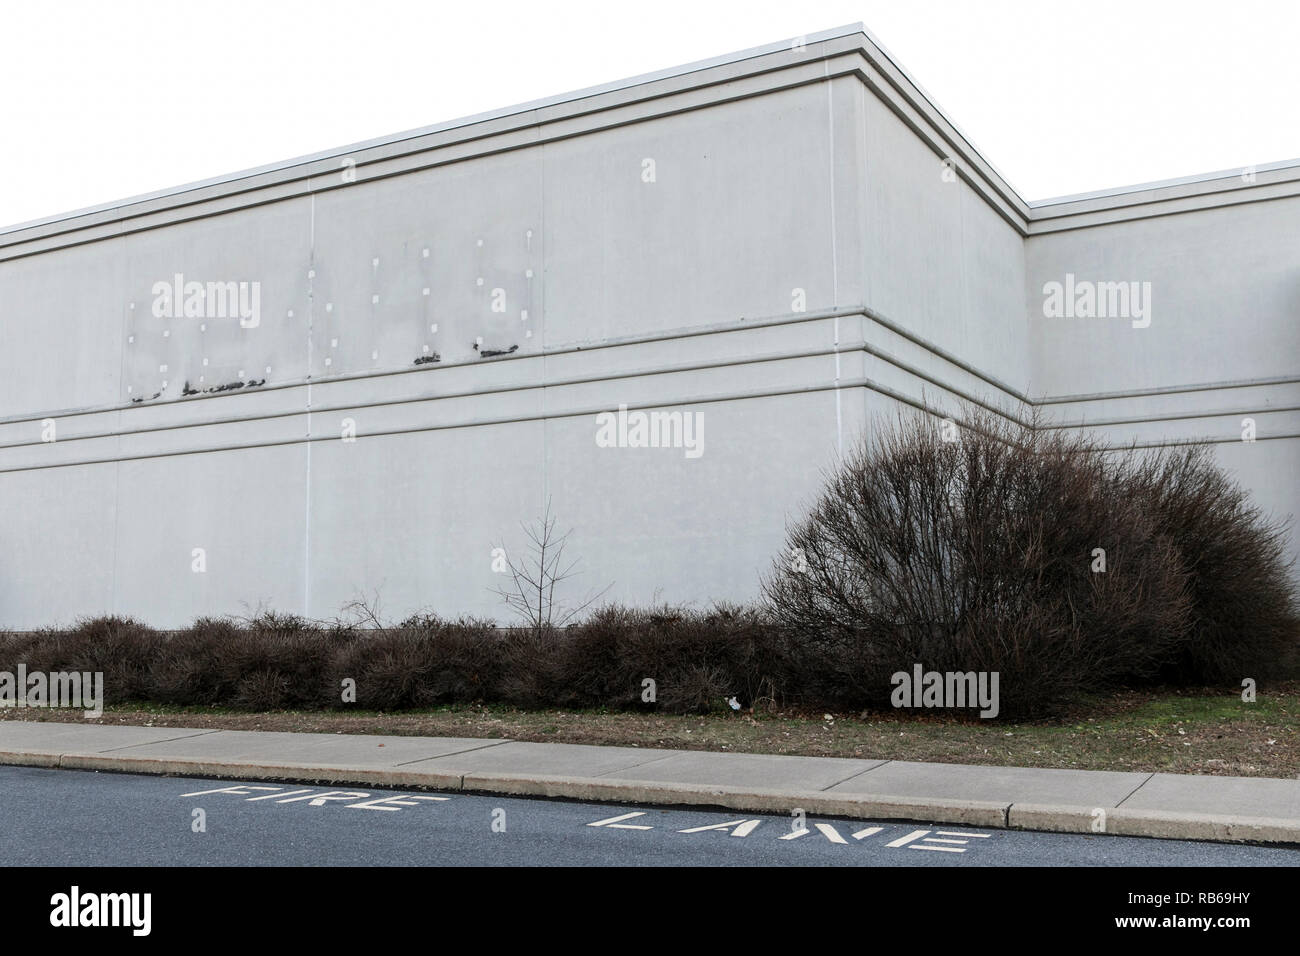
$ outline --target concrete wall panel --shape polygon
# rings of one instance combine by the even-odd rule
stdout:
[[[1032,237],[1026,242],[1027,292],[1036,395],[1067,395],[1179,385],[1202,385],[1275,377],[1300,377],[1300,197],[1134,221]],[[1141,318],[1045,318],[1043,285],[1052,281],[1064,283],[1067,272],[1079,281],[1150,283],[1150,325],[1140,328]]]
[[[1021,237],[972,188],[953,168],[945,170],[942,157],[919,139],[882,101],[865,95],[867,277],[868,305],[939,347],[959,355],[988,374],[1023,390],[1027,380],[1027,347],[1024,339],[1023,254]]]

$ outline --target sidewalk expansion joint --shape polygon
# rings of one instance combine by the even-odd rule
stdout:
[[[192,739],[210,734],[223,732],[219,729],[209,729],[191,733],[183,734],[175,737],[165,738],[161,740],[155,740],[92,752],[96,754],[108,754],[137,747],[150,746],[179,740]]]
[[[508,743],[513,742],[509,739],[501,739],[499,740],[485,740],[482,744],[431,756],[418,758],[394,764],[394,768],[408,766],[412,764],[426,762],[467,753],[475,752]]]
[[[873,767],[858,771],[841,780],[839,780],[821,789],[821,793],[827,791],[834,787],[852,780],[892,763],[894,761],[886,760]]]
[[[685,752],[678,751],[666,753],[625,767],[612,769],[595,775],[594,779],[608,777],[611,775],[620,775],[627,771],[645,767],[651,764],[677,756],[681,756]]]
[[[1144,779],[1128,794],[1117,803],[1113,809],[1118,809],[1156,775],[1153,771]]]

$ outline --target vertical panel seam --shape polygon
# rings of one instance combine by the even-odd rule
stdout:
[[[832,281],[832,309],[838,309],[838,280],[836,199],[834,122],[833,83],[829,75],[829,61],[824,58],[823,63],[827,96],[828,160],[829,217]],[[839,352],[839,317],[837,313],[834,320],[834,392],[837,450],[838,456],[843,457],[842,398],[839,384],[841,376],[841,360]]]
[[[306,350],[306,387],[305,391],[306,437],[310,439],[312,434],[311,403],[314,320],[315,208],[315,192],[309,196],[310,210],[309,263]],[[313,442],[307,441],[306,448],[304,482],[304,509],[303,616],[310,618],[310,542],[312,475],[311,471]]]

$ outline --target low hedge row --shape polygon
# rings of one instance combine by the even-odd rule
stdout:
[[[103,671],[106,703],[145,701],[177,705],[217,705],[255,710],[359,707],[370,710],[392,710],[471,702],[495,702],[527,707],[571,707],[655,708],[676,713],[725,708],[730,697],[749,705],[762,698],[784,704],[792,690],[784,640],[755,610],[728,606],[702,611],[665,608],[651,612],[606,606],[575,626],[559,629],[503,629],[489,621],[424,617],[378,631],[317,624],[272,614],[243,623],[222,619],[200,619],[184,631],[160,632],[133,620],[110,617],[87,620],[70,629],[0,635],[0,670],[14,671],[21,662],[29,671]],[[345,681],[355,682],[355,702],[343,702]]]

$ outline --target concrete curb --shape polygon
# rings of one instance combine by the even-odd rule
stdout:
[[[1294,844],[1300,845],[1300,821],[1243,816],[1196,814],[1154,810],[1128,810],[1121,807],[1108,813],[1108,830],[1117,834],[1227,842],[1248,842]]]
[[[1091,833],[1112,835],[1223,842],[1244,842],[1300,844],[1300,820],[1287,820],[1270,818],[1143,809],[1066,807],[1029,804],[1014,804],[1009,808],[1008,826],[1013,829],[1074,833]]]
[[[34,752],[0,752],[0,765],[7,765],[49,768],[60,768],[62,756],[57,754]]]
[[[228,779],[285,780],[295,782],[338,785],[349,784],[366,784],[378,786],[409,787],[443,790],[461,790],[461,775],[430,772],[415,772],[287,762],[265,763],[245,763],[232,761],[190,760],[178,758],[126,757],[100,754],[64,754],[56,765],[62,769],[70,769]],[[7,762],[6,756],[0,753],[0,762]]]

